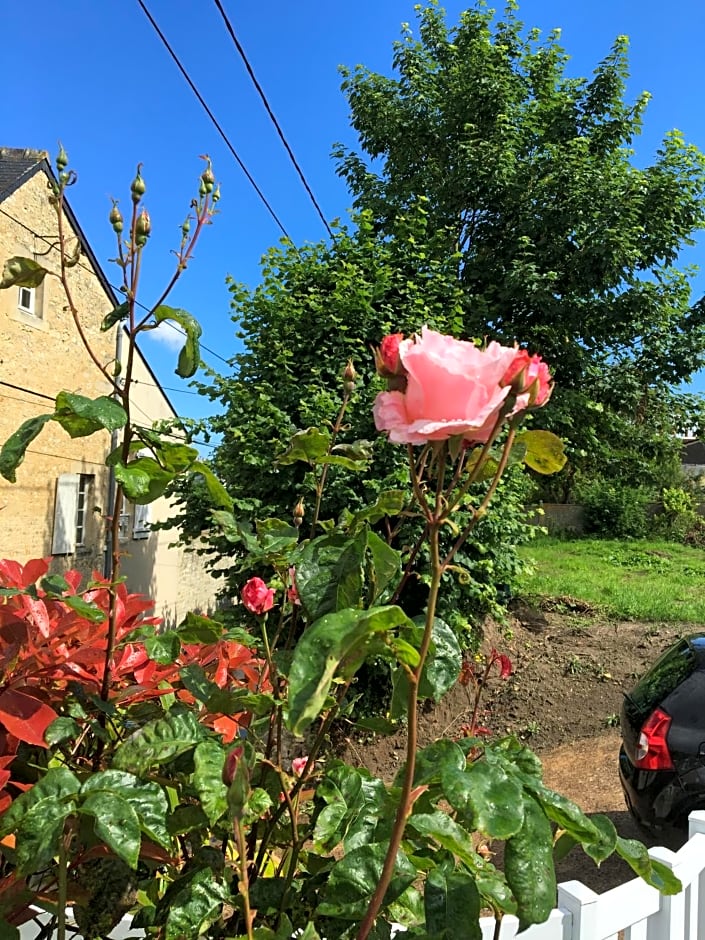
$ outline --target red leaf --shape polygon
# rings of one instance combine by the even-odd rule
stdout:
[[[46,639],[51,635],[51,625],[49,615],[45,604],[43,600],[37,598],[33,598],[28,595],[22,595],[20,599],[21,604],[29,614],[29,620],[39,631]]]
[[[59,715],[48,705],[31,695],[12,689],[8,689],[0,694],[0,721],[11,734],[23,741],[30,744],[46,747],[44,736],[46,729]]]

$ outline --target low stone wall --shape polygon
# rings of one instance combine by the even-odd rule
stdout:
[[[549,503],[543,503],[538,507],[534,507],[535,511],[529,520],[532,524],[544,526],[552,534],[562,533],[579,535],[583,534],[585,527],[585,510],[582,505],[570,503],[565,504]],[[659,502],[653,502],[646,505],[646,515],[651,518],[663,511],[663,504]],[[695,507],[699,515],[705,516],[705,501]]]

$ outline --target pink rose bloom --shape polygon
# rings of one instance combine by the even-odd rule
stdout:
[[[378,372],[384,376],[396,376],[402,374],[403,368],[399,354],[399,347],[404,338],[403,333],[395,333],[384,337],[376,354],[376,363]]]
[[[246,582],[241,591],[241,596],[243,603],[248,610],[255,614],[260,615],[264,614],[272,608],[274,603],[275,590],[268,588],[264,581],[258,577],[253,577]]]
[[[300,777],[305,769],[308,762],[308,756],[303,756],[298,758],[294,758],[292,761],[292,770],[295,776]]]
[[[485,349],[423,327],[420,336],[399,342],[399,358],[408,378],[405,392],[395,390],[380,393],[375,400],[373,412],[377,430],[388,432],[389,440],[394,443],[424,444],[429,441],[444,440],[460,434],[469,441],[485,443],[491,434],[510,388],[500,384],[516,357],[518,349],[491,342]]]
[[[518,349],[515,358],[503,378],[501,384],[510,386],[518,396],[515,412],[522,410],[527,407],[539,407],[545,404],[550,397],[553,388],[552,379],[547,364],[537,355],[530,356],[526,349]]]

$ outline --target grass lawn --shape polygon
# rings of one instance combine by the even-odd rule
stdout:
[[[588,539],[565,540],[543,537],[521,548],[521,556],[534,562],[534,572],[522,578],[521,593],[526,596],[539,595],[552,597],[569,596],[601,607],[616,618],[651,621],[705,623],[705,551],[673,543],[657,541],[619,541]]]

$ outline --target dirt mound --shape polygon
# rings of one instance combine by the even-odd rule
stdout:
[[[567,604],[516,607],[509,628],[488,624],[485,631],[485,646],[509,655],[514,667],[512,676],[506,680],[492,679],[483,702],[479,723],[498,735],[513,733],[537,751],[543,763],[546,782],[578,803],[587,812],[608,813],[622,836],[651,842],[626,813],[616,768],[619,745],[618,723],[623,693],[676,638],[696,631],[694,626],[610,620],[590,610]],[[422,708],[419,737],[421,747],[442,736],[460,736],[462,725],[471,719],[472,706],[467,689],[457,685],[438,706]],[[373,736],[348,742],[344,759],[361,766],[390,781],[404,760],[404,734],[387,737]],[[599,869],[579,851],[574,851],[561,863],[558,880],[580,879],[599,892],[631,878],[630,870],[618,859],[610,859]],[[659,837],[657,841],[675,846],[679,838],[673,834]]]

